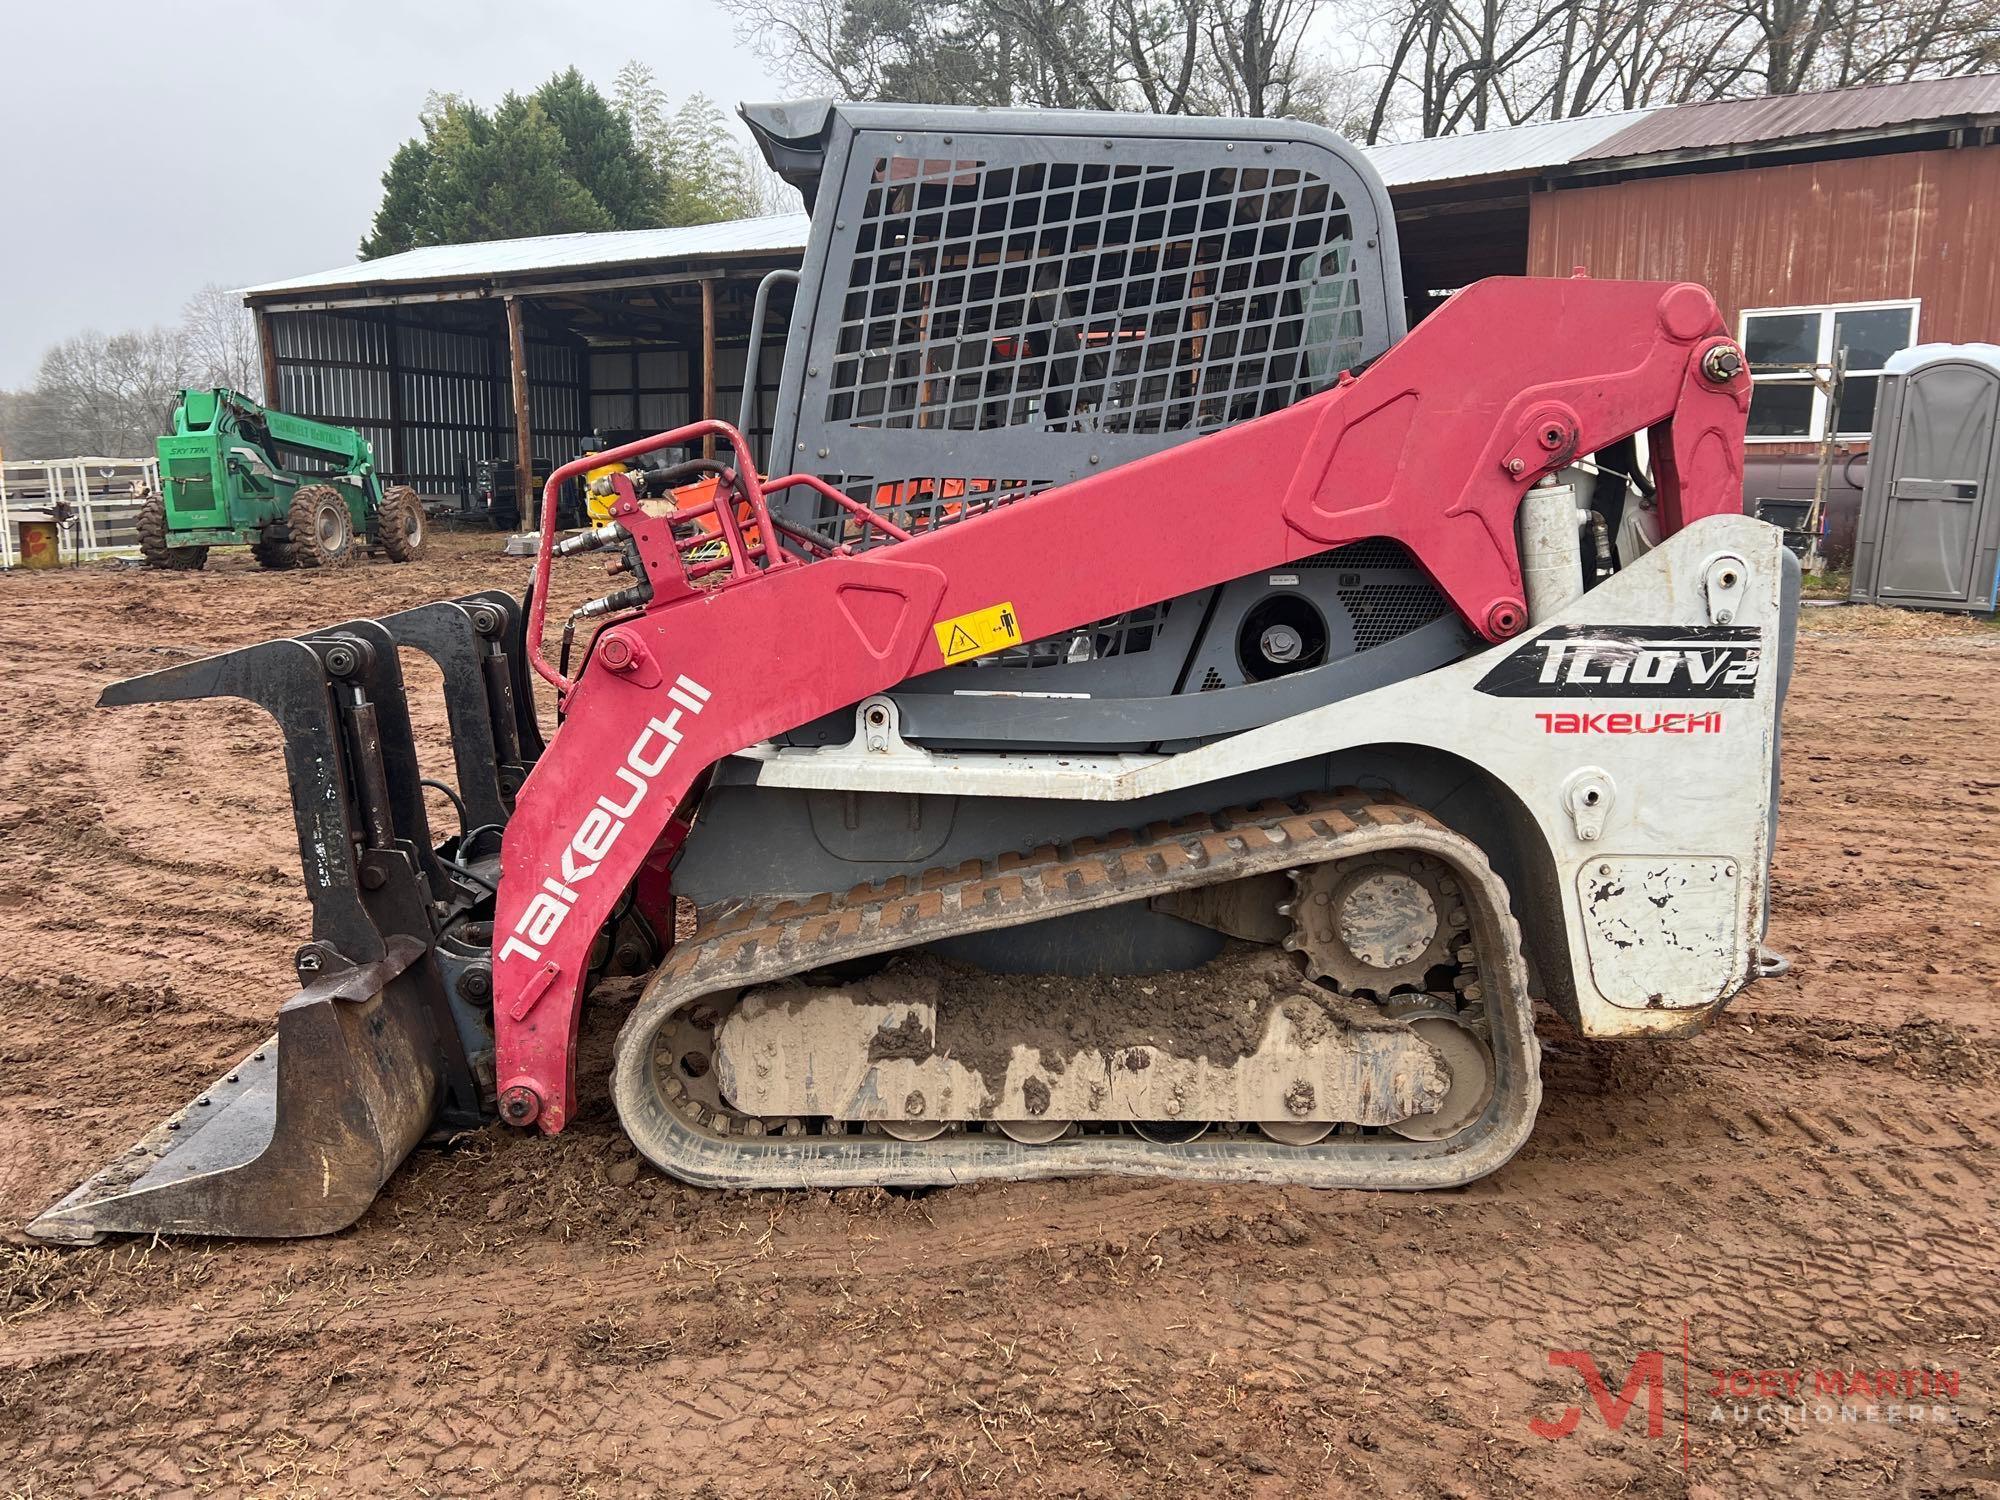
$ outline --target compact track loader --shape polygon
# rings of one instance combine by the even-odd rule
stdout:
[[[765,473],[735,427],[708,420],[570,463],[549,477],[532,585],[334,625],[113,685],[107,704],[237,695],[265,705],[282,727],[314,925],[270,1041],[31,1227],[60,1241],[118,1232],[325,1233],[351,1222],[426,1134],[489,1121],[558,1133],[577,1112],[576,1045],[585,993],[601,974],[651,975],[618,1038],[609,1087],[626,1132],[663,1171],[726,1187],[943,1183],[1098,1172],[1381,1188],[1443,1188],[1497,1169],[1527,1138],[1540,1100],[1534,998],[1588,1037],[1687,1035],[1778,961],[1761,944],[1797,570],[1777,530],[1738,513],[1749,378],[1709,295],[1697,285],[1568,279],[1481,281],[1406,332],[1390,202],[1364,158],[1339,139],[1302,124],[812,104],[747,110],[771,162],[804,190],[814,211]],[[650,496],[610,471],[609,522],[557,543],[554,498],[567,479],[658,451],[684,458],[715,442],[700,489]],[[544,651],[554,553],[608,558],[620,586],[569,617],[589,632],[573,671]],[[453,765],[418,767],[397,650],[433,656],[447,693]],[[1638,436],[1651,472],[1580,505],[1579,481]],[[442,839],[427,824],[421,776],[451,779],[462,826]],[[560,695],[561,725],[544,741],[529,673]]]

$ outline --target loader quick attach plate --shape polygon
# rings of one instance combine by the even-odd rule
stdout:
[[[1504,1165],[1529,1135],[1540,1100],[1539,1055],[1519,934],[1504,887],[1476,846],[1413,806],[1353,793],[1313,795],[1133,830],[816,897],[705,911],[692,938],[676,946],[620,1032],[614,1058],[612,1094],[629,1137],[663,1171],[697,1184],[726,1187],[900,1186],[1103,1173],[1380,1189],[1446,1188],[1474,1180]],[[670,1026],[693,1007],[720,1012],[742,991],[870,955],[910,949],[938,938],[1015,926],[1251,877],[1387,852],[1418,852],[1450,869],[1464,895],[1495,1067],[1490,1100],[1478,1117],[1440,1141],[1344,1132],[1312,1145],[1244,1137],[1165,1143],[1136,1134],[1092,1133],[1030,1145],[989,1130],[914,1141],[881,1134],[779,1130],[691,1105],[673,1072]]]

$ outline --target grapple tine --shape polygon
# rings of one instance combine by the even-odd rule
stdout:
[[[252,1237],[286,1237],[332,1233],[354,1222],[431,1124],[441,1090],[436,1047],[426,1003],[413,981],[426,946],[410,936],[389,938],[384,958],[330,975],[300,990],[280,1008],[276,1033],[208,1090],[26,1227],[36,1237],[61,1243],[91,1244],[109,1233],[197,1233]]]
[[[347,716],[350,726],[373,724],[369,745],[350,744],[355,762],[372,775],[378,763],[394,838],[404,841],[435,888],[442,889],[449,877],[434,854],[405,689],[394,639],[380,621],[358,618],[300,638],[321,649],[346,639],[367,644],[351,671],[337,674],[341,680],[335,691],[350,695]]]
[[[428,951],[435,935],[430,901],[450,890],[453,878],[435,852],[423,798],[421,775],[395,641],[390,631],[378,621],[360,618],[305,637],[326,660],[332,647],[360,642],[367,646],[336,672],[351,765],[365,810],[363,828],[372,828],[386,807],[391,839],[372,839],[360,857],[361,882],[371,893],[363,898],[371,921],[381,933],[417,937]],[[431,1018],[435,1046],[457,1121],[478,1118],[480,1093],[433,954],[426,951],[422,961],[412,966],[407,980]]]
[[[313,908],[313,938],[360,964],[383,956],[382,936],[364,907],[354,869],[355,826],[338,711],[321,655],[301,639],[276,639],[112,683],[100,694],[100,707],[232,697],[253,701],[272,715],[280,729],[307,894]]]
[[[488,604],[501,612],[503,628],[494,638],[500,648],[488,658],[495,668],[495,700],[504,700],[503,708],[513,725],[512,736],[521,761],[530,767],[547,749],[534,708],[535,700],[526,647],[526,616],[522,601],[499,589],[471,594],[460,602]],[[496,725],[496,734],[504,732]]]
[[[442,676],[459,793],[470,827],[504,825],[508,815],[508,795],[502,783],[502,759],[494,738],[494,709],[482,656],[482,634],[471,611],[476,607],[489,615],[496,634],[505,623],[491,605],[440,601],[384,617],[381,621],[398,645],[421,651],[436,663]]]

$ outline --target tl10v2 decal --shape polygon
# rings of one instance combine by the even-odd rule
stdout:
[[[1760,630],[1750,626],[1604,626],[1563,625],[1551,628],[1516,648],[1477,683],[1478,691],[1502,697],[1629,699],[1694,698],[1748,698],[1754,695],[1761,664]]]

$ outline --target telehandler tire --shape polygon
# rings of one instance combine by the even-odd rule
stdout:
[[[262,569],[275,571],[289,570],[296,566],[295,552],[290,538],[287,534],[279,539],[267,538],[251,544],[251,551],[254,559]]]
[[[393,562],[410,562],[422,556],[427,540],[427,521],[421,500],[416,491],[408,486],[397,485],[385,490],[378,512],[378,539],[384,551]]]
[[[310,484],[299,487],[293,496],[288,515],[294,561],[300,567],[338,567],[351,560],[353,548],[352,518],[345,497],[330,484]]]
[[[134,521],[144,562],[150,567],[181,571],[201,570],[204,566],[208,550],[206,545],[178,547],[170,545],[163,498],[157,495],[148,498],[142,505]]]

